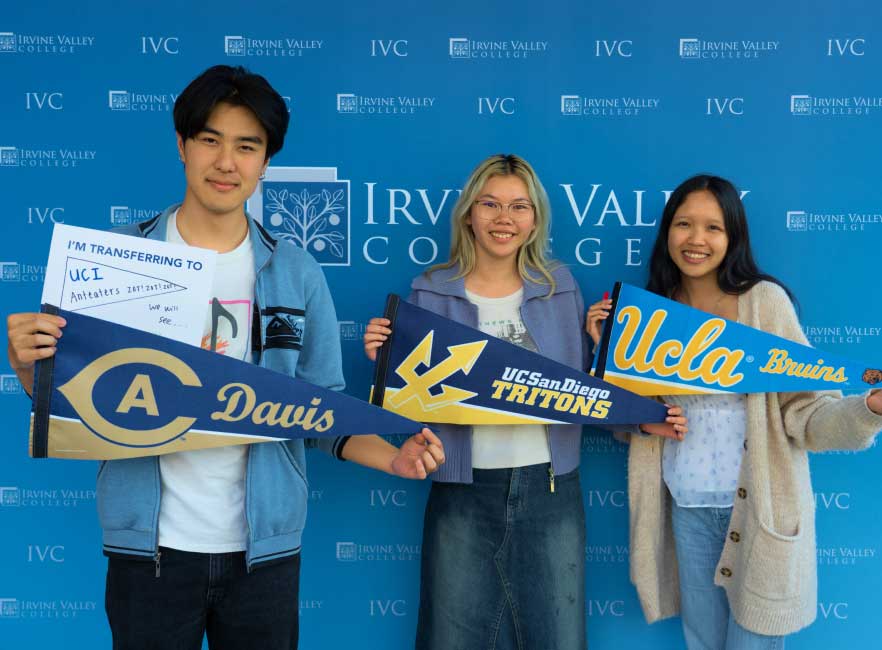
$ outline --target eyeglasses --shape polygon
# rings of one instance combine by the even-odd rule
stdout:
[[[528,202],[522,201],[518,201],[507,204],[496,201],[484,199],[474,201],[476,216],[481,219],[489,221],[499,218],[505,212],[514,222],[522,222],[531,218],[534,214],[534,205]]]

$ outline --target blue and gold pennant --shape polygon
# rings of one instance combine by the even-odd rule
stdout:
[[[371,402],[407,417],[422,421],[458,424],[536,424],[573,423],[603,425],[665,422],[666,408],[657,402],[640,397],[580,371],[403,301],[397,295],[389,294],[385,315],[391,322],[392,335],[380,348],[377,358]]]
[[[882,369],[851,361],[693,308],[624,283],[616,283],[611,314],[606,322],[594,374],[612,383],[642,395],[696,394],[733,392],[740,393],[811,391],[832,389],[858,391],[882,385]]]
[[[44,310],[61,315],[68,321],[54,356],[37,364],[30,436],[30,456],[85,459],[113,459],[165,454],[179,451],[302,438],[333,437],[376,433],[409,435],[421,431],[422,425],[348,396],[261,367],[152,334],[75,313],[44,306]]]

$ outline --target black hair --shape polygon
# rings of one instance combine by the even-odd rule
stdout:
[[[668,248],[668,235],[675,213],[691,193],[704,190],[710,192],[715,198],[723,214],[725,231],[728,238],[728,247],[723,260],[717,270],[718,285],[725,293],[739,295],[744,293],[762,280],[774,282],[783,288],[791,300],[795,303],[794,295],[784,284],[775,278],[760,271],[754,260],[750,244],[746,214],[738,191],[732,183],[718,176],[700,174],[687,179],[675,189],[666,203],[650,260],[647,290],[669,298],[673,297],[681,285],[681,273],[671,257]]]
[[[270,158],[282,148],[289,123],[289,114],[284,100],[264,77],[250,72],[241,66],[216,65],[207,69],[197,77],[184,89],[175,102],[173,114],[175,130],[185,140],[193,137],[203,130],[212,112],[219,103],[245,107],[253,113],[267,133],[266,159]]]

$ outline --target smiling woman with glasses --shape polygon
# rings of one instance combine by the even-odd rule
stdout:
[[[581,429],[579,425],[469,426],[442,424],[436,429],[445,449],[446,462],[436,473],[426,508],[422,547],[421,592],[416,645],[417,650],[456,650],[528,648],[585,649],[585,519],[579,475]],[[583,298],[568,268],[548,258],[550,208],[547,195],[530,164],[516,155],[494,155],[480,163],[470,176],[453,211],[450,259],[413,280],[410,302],[579,370],[589,367]],[[372,318],[363,337],[369,359],[391,332],[388,319]]]
[[[517,222],[523,222],[533,217],[534,211],[534,207],[532,203],[521,201],[514,202],[506,204],[490,199],[479,199],[474,202],[474,211],[477,218],[487,221],[495,220],[505,214]]]

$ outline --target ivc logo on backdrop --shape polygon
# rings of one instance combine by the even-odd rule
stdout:
[[[0,487],[0,507],[26,507],[49,508],[74,508],[86,502],[95,500],[95,490],[73,489],[56,489],[24,488],[16,486]]]
[[[629,548],[627,544],[610,544],[604,545],[588,544],[586,547],[586,562],[594,564],[624,564],[628,562],[629,556]]]
[[[16,262],[0,262],[0,282],[43,282],[45,275],[45,265],[39,265]]]
[[[225,35],[224,40],[224,52],[227,56],[246,57],[298,57],[303,56],[305,52],[313,52],[321,49],[323,45],[322,40],[285,37],[279,38],[257,38],[238,35]]]
[[[778,50],[780,42],[776,41],[755,41],[745,40],[707,41],[696,38],[679,38],[679,55],[681,59],[694,60],[757,59],[761,56],[765,56],[774,53]]]
[[[586,97],[578,95],[560,95],[561,114],[567,116],[606,117],[631,117],[639,115],[643,112],[658,109],[660,101],[658,98],[638,97]]]
[[[436,97],[400,96],[374,96],[358,95],[351,93],[337,93],[336,98],[336,108],[338,113],[345,114],[374,115],[399,115],[403,116],[410,115],[433,108],[436,101]]]
[[[790,111],[792,115],[799,116],[839,117],[858,116],[868,116],[872,110],[882,107],[882,96],[819,96],[798,94],[790,96]]]
[[[369,562],[384,561],[414,561],[420,559],[421,549],[421,544],[405,544],[401,543],[387,544],[361,544],[353,542],[336,542],[336,560],[343,562],[360,562],[365,561]]]
[[[31,225],[36,223],[39,224],[56,224],[65,222],[65,207],[28,207],[28,216],[27,223]]]
[[[39,600],[8,598],[0,598],[0,619],[38,619],[42,620],[57,619],[70,619],[85,616],[97,615],[97,601],[83,600]]]
[[[137,223],[151,219],[162,212],[158,209],[149,209],[125,206],[110,206],[110,220],[111,226],[116,227]]]
[[[21,282],[21,270],[19,262],[0,262],[0,281],[5,282]]]
[[[132,92],[125,90],[108,90],[108,106],[111,111],[148,112],[171,112],[178,95],[173,93],[158,93]]]
[[[865,49],[866,45],[865,38],[849,38],[831,38],[827,40],[827,57],[837,56],[842,57],[863,57],[866,53]]]
[[[859,563],[865,565],[876,561],[877,554],[877,549],[869,547],[826,546],[817,548],[817,560],[819,565],[844,567],[847,566],[855,566]]]
[[[59,92],[40,91],[38,92],[25,92],[25,100],[26,98],[25,106],[26,110],[48,110],[59,111],[63,110],[63,102],[64,98],[63,93]]]
[[[847,324],[827,325],[805,324],[801,327],[811,346],[822,346],[832,344],[859,344],[865,339],[882,336],[882,327],[855,325],[857,324]]]
[[[19,34],[12,32],[0,32],[0,54],[7,53],[34,54],[74,54],[85,48],[92,47],[95,40],[94,36],[56,34]]]
[[[832,233],[861,232],[866,229],[882,227],[882,212],[822,212],[798,210],[786,211],[786,229],[793,232],[823,232]]]
[[[344,341],[361,341],[365,331],[366,327],[365,323],[349,320],[339,320],[340,338]]]
[[[0,395],[19,395],[24,392],[20,382],[15,374],[2,374],[0,377]]]
[[[633,44],[633,40],[628,39],[622,40],[607,40],[595,40],[595,57],[606,57],[611,58],[615,57],[630,58],[633,56],[632,50]]]
[[[371,39],[371,57],[407,57],[408,53],[407,49],[408,45],[408,40],[403,39],[395,40],[391,40]]]
[[[624,456],[627,454],[627,446],[623,443],[617,440],[608,432],[604,431],[598,434],[588,431],[582,435],[581,446],[582,451],[587,454],[616,454]]]
[[[0,167],[51,168],[68,168],[77,167],[84,163],[94,162],[98,153],[94,150],[59,148],[43,148],[37,149],[12,146],[0,146]]]
[[[403,599],[397,599],[393,600],[389,599],[379,600],[371,599],[369,602],[369,615],[372,617],[385,617],[389,616],[396,617],[403,617],[407,615],[407,601]]]
[[[501,114],[506,115],[513,115],[515,112],[515,97],[478,97],[478,114],[495,115]]]
[[[448,41],[448,53],[450,58],[459,60],[466,59],[524,59],[528,57],[543,54],[548,50],[549,42],[537,40],[530,41],[522,40],[473,40],[462,37],[450,37]]]
[[[327,266],[350,266],[350,180],[337,179],[337,167],[322,168],[314,167],[271,167],[267,169],[265,177],[247,203],[248,212],[256,219],[275,237],[287,241],[308,251],[321,264]]]
[[[155,36],[145,35],[140,37],[140,50],[141,54],[150,55],[177,55],[180,53],[179,46],[179,38],[175,36]]]

